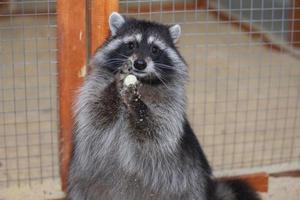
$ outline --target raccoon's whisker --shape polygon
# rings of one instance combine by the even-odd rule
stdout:
[[[156,76],[158,75],[156,73],[155,75],[155,71],[153,75],[153,73],[150,73],[150,85],[152,85],[152,82],[154,75]],[[151,99],[157,94],[154,93],[153,94],[152,92]]]
[[[170,89],[167,85],[163,80],[163,78],[158,75],[160,74],[158,74],[155,72],[154,72],[156,76],[163,84],[167,89]]]
[[[104,65],[118,63],[123,63],[125,61],[113,61],[109,62],[105,62]]]
[[[159,68],[164,69],[172,69],[170,68],[157,65]]]
[[[157,69],[161,69],[159,70],[164,69],[169,69],[176,70],[178,74],[179,74],[183,75],[184,73],[180,70],[179,70],[176,68],[172,66],[167,65],[163,65],[159,63],[155,63],[157,67]]]
[[[153,62],[155,63],[154,64],[160,68],[167,69],[178,70],[176,71],[180,72],[177,68],[173,66],[160,63]]]
[[[165,64],[163,63],[158,62],[154,62],[154,63],[159,65],[168,67],[173,68],[174,68],[174,66]]]
[[[113,71],[112,72],[113,74],[119,70],[119,68],[118,68]]]
[[[170,89],[167,85],[163,80],[162,78],[157,77],[163,84],[166,88],[170,90]]]
[[[111,58],[113,59],[108,59],[108,61],[115,60],[122,60],[122,61],[127,59],[117,58]]]
[[[113,61],[109,62],[105,62],[104,64],[119,63],[122,63],[122,61]]]
[[[127,60],[125,59],[110,59],[105,62],[107,63],[113,61],[117,61],[124,62]]]
[[[158,75],[160,77],[157,77],[165,83],[167,82],[167,79],[162,76],[160,76],[160,75],[164,75],[168,76],[168,73],[165,72],[161,69],[156,69],[158,70],[160,74]]]
[[[117,54],[127,59],[130,57],[123,54],[116,52]]]
[[[120,65],[126,61],[110,61],[112,62],[107,62],[103,64],[104,66],[107,65],[115,64],[116,65]]]
[[[167,68],[173,68],[174,70],[174,67],[170,65],[168,65],[161,63],[154,62],[154,64],[155,64],[159,66],[161,66]]]
[[[159,68],[164,69],[172,69],[172,68],[163,66],[157,65],[155,65]],[[175,69],[173,68],[175,70],[177,69]]]
[[[120,61],[122,60],[114,60],[110,61],[105,62],[105,64],[108,63],[112,63],[117,62],[124,63],[125,61],[126,60]]]
[[[156,68],[159,72],[160,74],[165,75],[169,75],[161,69],[160,68]],[[160,78],[162,78],[161,76]]]

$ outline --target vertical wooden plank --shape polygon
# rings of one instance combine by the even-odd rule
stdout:
[[[72,115],[72,107],[74,100],[74,94],[82,81],[82,77],[80,75],[80,71],[86,64],[87,59],[86,50],[86,0],[77,0],[76,2],[59,0],[57,4],[58,48],[58,69],[59,73],[58,77],[59,87],[60,115],[60,172],[62,185],[62,189],[65,190],[67,185],[68,169],[69,166],[72,148],[72,128],[73,124]]]
[[[300,0],[291,0],[291,3],[292,9],[290,12],[290,38],[290,43],[291,45],[296,47],[300,47]]]
[[[91,42],[91,51],[90,49],[91,56],[95,51],[105,40],[108,35],[109,31],[108,26],[108,19],[110,14],[114,11],[118,11],[119,7],[119,1],[117,0],[109,0],[111,1],[103,0],[91,0],[91,36],[90,34]]]

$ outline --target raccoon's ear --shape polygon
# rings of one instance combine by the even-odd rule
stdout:
[[[181,34],[181,28],[179,24],[175,24],[177,25],[173,25],[169,27],[169,32],[172,38],[174,43],[176,43],[178,40]]]
[[[114,12],[110,15],[109,20],[109,24],[110,30],[112,35],[114,36],[119,28],[125,23],[125,20],[123,16],[116,12]]]

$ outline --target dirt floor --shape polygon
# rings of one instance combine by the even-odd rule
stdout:
[[[284,200],[282,199],[289,200],[299,200],[300,194],[300,178],[270,178],[269,192],[261,194],[264,200]]]
[[[17,186],[5,189],[0,189],[0,200],[22,200],[26,199],[35,200],[44,200],[60,198],[65,195],[60,191],[60,184],[56,181],[46,181],[42,184],[34,185],[31,187],[24,187],[18,188]],[[260,194],[263,200],[284,200],[282,199],[291,200],[299,200],[300,192],[300,178],[270,178],[269,192]]]

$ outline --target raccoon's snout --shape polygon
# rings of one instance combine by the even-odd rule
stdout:
[[[135,66],[133,67],[139,70],[144,70],[147,66],[147,64],[145,60],[143,59],[136,59],[134,62],[133,66]]]

